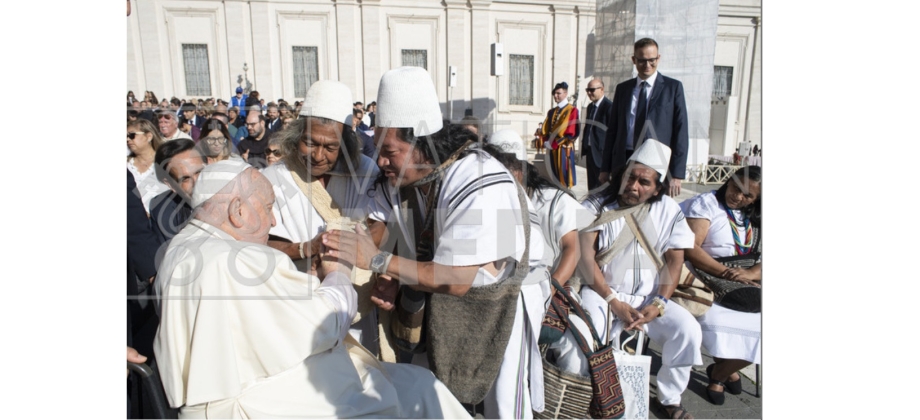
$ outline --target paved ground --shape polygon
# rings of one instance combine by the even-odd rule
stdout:
[[[699,366],[694,366],[689,385],[682,397],[682,405],[696,418],[714,418],[757,419],[762,418],[762,398],[755,396],[755,369],[753,365],[742,371],[743,391],[741,395],[733,395],[725,393],[725,404],[721,406],[713,405],[706,396],[708,381],[705,368],[714,361],[703,349],[704,364]],[[676,201],[681,202],[698,194],[711,191],[720,185],[705,185],[684,183]],[[587,172],[582,166],[576,166],[576,185],[571,190],[580,201],[588,193],[586,185]],[[650,388],[650,403],[651,407],[650,418],[661,419],[668,418],[665,411],[656,402],[656,379],[652,378]],[[656,376],[661,364],[661,346],[651,342],[646,353],[652,357],[652,377]],[[544,168],[543,155],[536,155],[531,149],[528,158],[544,174],[548,174]]]

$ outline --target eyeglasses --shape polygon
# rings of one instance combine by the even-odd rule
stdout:
[[[215,144],[222,143],[226,141],[226,138],[222,136],[220,137],[213,137],[209,136],[204,138],[205,141],[209,143]]]
[[[604,89],[601,87],[595,87],[593,88],[587,88],[585,89],[587,93],[592,93],[596,90],[599,89]]]
[[[657,57],[648,59],[642,59],[635,57],[632,58],[636,61],[636,65],[640,65],[644,64],[648,65],[655,64],[655,63],[660,56]]]
[[[141,131],[139,132],[128,132],[127,134],[127,138],[131,140],[134,140],[137,134],[145,134],[145,132]]]
[[[158,116],[158,119],[166,119],[170,120],[173,119],[173,116],[169,114],[165,114]]]
[[[282,156],[282,151],[279,149],[273,149],[267,148],[266,150],[267,154],[273,155],[278,158],[281,158]]]

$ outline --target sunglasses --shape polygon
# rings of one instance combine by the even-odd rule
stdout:
[[[166,114],[158,116],[158,119],[173,119],[173,116],[169,114]]]
[[[146,133],[142,131],[140,132],[128,132],[127,134],[127,138],[131,140],[134,140],[137,134],[144,134]]]
[[[587,88],[585,89],[587,93],[592,93],[596,90],[599,89],[603,89],[599,87],[594,87],[596,88]]]
[[[281,158],[282,156],[282,151],[279,149],[273,149],[267,148],[266,150],[267,154],[273,155],[278,158]]]

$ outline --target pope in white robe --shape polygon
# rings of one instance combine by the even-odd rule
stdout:
[[[179,407],[181,418],[339,417],[434,418],[468,418],[462,406],[430,372],[417,366],[380,363],[346,333],[358,307],[347,269],[336,263],[324,263],[322,268],[328,272],[322,282],[315,276],[298,271],[287,255],[265,245],[269,228],[275,223],[272,213],[273,192],[266,178],[243,162],[224,161],[208,166],[200,176],[191,200],[197,211],[187,226],[173,239],[160,266],[156,282],[160,303],[161,324],[154,345],[160,373],[170,406]]]

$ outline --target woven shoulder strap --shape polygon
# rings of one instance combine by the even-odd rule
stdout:
[[[637,239],[639,235],[635,234],[636,227],[642,224],[647,217],[651,206],[647,202],[641,205],[633,206],[625,208],[620,208],[604,212],[590,225],[583,230],[589,230],[596,227],[602,226],[625,217],[626,223],[630,228],[630,232],[621,232],[610,247],[596,255],[595,259],[600,267],[609,263],[612,258],[621,252],[631,243],[633,239]]]

